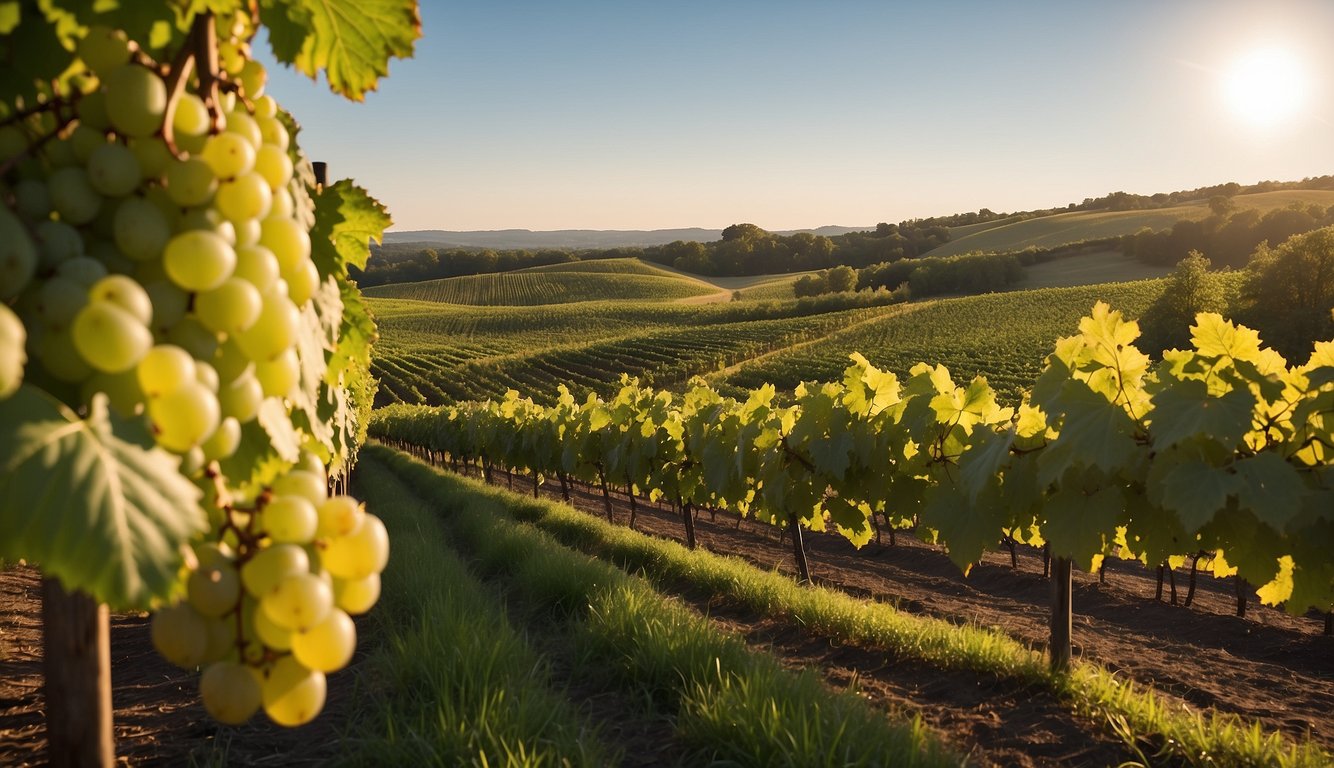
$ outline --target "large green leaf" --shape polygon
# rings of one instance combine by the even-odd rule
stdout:
[[[59,577],[67,589],[79,589],[116,608],[146,608],[155,600],[169,596],[178,585],[185,544],[205,530],[207,519],[200,505],[201,492],[179,473],[179,459],[155,446],[141,423],[112,419],[102,395],[94,400],[89,418],[82,420],[60,403],[34,387],[26,386],[0,403],[0,545],[0,558],[34,560],[46,573]]]
[[[367,92],[375,89],[380,78],[388,74],[388,59],[411,57],[414,42],[422,33],[416,0],[264,0],[261,5],[261,20],[269,28],[271,45],[278,60],[295,66],[297,70],[313,78],[324,70],[332,91],[359,102]]]
[[[344,179],[325,187],[315,198],[316,224],[312,234],[312,257],[321,274],[346,274],[347,264],[364,268],[370,253],[370,241],[381,242],[383,231],[393,224],[386,208],[349,180]]]

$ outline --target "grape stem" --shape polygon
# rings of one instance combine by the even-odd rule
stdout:
[[[0,164],[0,178],[7,176],[24,158],[30,156],[48,142],[59,135],[66,127],[75,121],[75,116],[71,114],[60,118],[55,128],[39,138],[17,153]]]
[[[0,120],[0,127],[14,125],[34,115],[49,111],[55,111],[69,106],[73,106],[82,95],[76,91],[76,95],[69,97],[56,97],[33,106],[15,112]]]

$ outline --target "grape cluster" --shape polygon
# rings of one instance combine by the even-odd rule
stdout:
[[[245,28],[227,28],[215,41],[219,71],[172,72],[147,58],[121,31],[94,27],[78,44],[82,88],[42,108],[20,113],[0,126],[0,329],[0,396],[7,396],[25,376],[77,409],[102,392],[121,416],[143,418],[158,446],[183,457],[182,468],[202,485],[215,484],[214,536],[196,545],[184,601],[156,612],[151,634],[164,657],[186,668],[205,665],[200,687],[207,711],[224,723],[244,722],[261,706],[278,723],[295,726],[314,718],[324,702],[324,674],[346,665],[356,642],[351,614],[364,613],[376,600],[389,545],[383,524],[348,496],[328,496],[325,466],[310,453],[267,488],[243,493],[229,489],[217,463],[239,451],[243,426],[256,419],[266,401],[288,402],[311,372],[298,353],[303,336],[319,331],[302,314],[321,284],[306,223],[313,220],[312,202],[293,170],[300,159],[275,101],[264,93],[265,69],[248,55]]]
[[[154,614],[152,641],[167,660],[183,667],[205,666],[200,688],[204,705],[214,718],[229,725],[245,722],[262,706],[271,719],[289,727],[307,722],[319,712],[325,699],[325,673],[345,667],[354,652],[356,634],[351,615],[365,613],[379,597],[381,572],[388,558],[388,536],[382,523],[348,495],[326,496],[327,482],[318,460],[310,458],[303,468],[295,468],[274,482],[250,512],[233,510],[222,539],[195,547],[197,564],[187,580],[187,601]]]

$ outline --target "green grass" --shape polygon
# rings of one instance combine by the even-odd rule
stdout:
[[[849,363],[850,353],[862,352],[872,363],[903,377],[918,362],[946,365],[958,383],[983,374],[1004,402],[1017,403],[1025,389],[1032,385],[1057,338],[1074,334],[1079,320],[1101,299],[1130,317],[1138,317],[1163,290],[1164,280],[1022,291],[955,298],[902,306],[882,319],[866,322],[798,349],[771,355],[713,378],[716,385],[740,391],[771,383],[783,392],[803,381],[838,379]]]
[[[371,287],[365,290],[366,296],[418,300],[467,305],[504,306],[529,306],[620,299],[632,299],[646,301],[667,301],[715,293],[716,289],[704,283],[683,277],[654,274],[616,273],[581,271],[525,271],[474,275]]]
[[[580,664],[673,713],[678,736],[699,754],[687,764],[718,763],[763,766],[956,765],[960,764],[917,720],[895,724],[852,693],[832,691],[815,672],[788,673],[770,656],[751,652],[739,638],[719,632],[706,619],[663,597],[645,582],[597,560],[559,546],[545,533],[513,521],[509,509],[515,505],[544,504],[487,489],[471,480],[439,474],[405,456],[377,446],[367,446],[358,473],[386,467],[401,478],[400,490],[410,486],[438,511],[455,544],[470,551],[478,570],[504,585],[510,596],[544,612],[556,632],[569,631],[582,656]],[[401,490],[384,501],[395,504],[407,490]],[[377,489],[370,488],[370,503],[377,504]]]
[[[402,454],[372,446],[373,454],[438,503],[512,516],[542,529],[564,545],[593,554],[660,585],[682,584],[706,594],[721,595],[762,614],[778,616],[832,640],[880,647],[899,658],[918,660],[942,669],[965,670],[1046,689],[1089,718],[1108,723],[1114,732],[1153,763],[1164,761],[1193,765],[1284,766],[1328,766],[1332,757],[1313,743],[1297,744],[1229,714],[1199,712],[1179,703],[1171,703],[1144,686],[1135,685],[1093,663],[1077,663],[1069,674],[1051,673],[1041,655],[1000,632],[902,613],[886,604],[863,601],[837,591],[799,586],[780,574],[760,570],[740,560],[684,547],[613,525],[563,505],[531,499],[443,473]]]
[[[358,664],[358,700],[348,732],[341,736],[341,759],[350,764],[421,765],[602,766],[614,757],[567,700],[552,689],[545,663],[510,625],[496,596],[470,576],[450,547],[444,533],[427,509],[380,465],[364,461],[356,473],[357,492],[372,500],[369,506],[385,522],[393,543],[393,555],[382,577],[382,597],[362,626],[370,626],[362,645],[371,649],[369,656]]]
[[[1026,267],[1021,280],[1008,288],[1014,290],[1029,290],[1041,288],[1070,287],[1115,282],[1125,282],[1161,278],[1171,274],[1173,267],[1146,264],[1116,251],[1103,251],[1064,257]]]
[[[1084,211],[1058,214],[1019,221],[990,222],[951,229],[951,241],[927,253],[932,256],[952,255],[972,251],[1016,251],[1028,247],[1051,248],[1081,241],[1133,234],[1142,228],[1168,229],[1177,221],[1184,219],[1203,219],[1211,214],[1206,201],[1202,200],[1194,204],[1142,211]],[[1236,209],[1257,209],[1262,213],[1294,203],[1328,205],[1334,204],[1334,191],[1318,190],[1283,190],[1234,197]]]

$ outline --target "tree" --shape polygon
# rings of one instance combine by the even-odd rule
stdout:
[[[329,496],[330,475],[345,475],[364,436],[371,395],[369,355],[376,328],[347,270],[362,267],[390,220],[382,207],[349,181],[319,181],[288,127],[295,123],[264,91],[267,73],[250,54],[250,43],[264,24],[276,58],[356,101],[374,87],[391,57],[409,55],[420,28],[415,0],[382,0],[372,14],[352,0],[310,4],[289,0],[207,2],[53,3],[19,0],[0,15],[0,184],[0,365],[0,560],[38,562],[42,567],[48,756],[54,765],[112,765],[107,609],[152,609],[154,645],[170,661],[185,668],[206,667],[200,685],[205,707],[219,722],[240,723],[262,706],[273,721],[294,726],[315,716],[324,703],[324,673],[345,665],[356,643],[351,618],[373,604],[389,544],[382,524],[347,496]],[[331,654],[316,659],[294,635],[318,626]],[[261,639],[253,629],[259,606],[278,631]],[[60,312],[46,297],[61,294]]]
[[[1226,309],[1226,299],[1221,286],[1209,271],[1210,261],[1197,251],[1191,251],[1187,257],[1179,262],[1162,294],[1145,312],[1140,321],[1141,334],[1139,345],[1146,353],[1160,355],[1165,350],[1175,348],[1182,349],[1189,348],[1191,338],[1190,327],[1197,313],[1206,312],[1223,313]]]
[[[1224,217],[1235,209],[1235,203],[1231,197],[1222,194],[1212,196],[1208,202],[1209,207],[1214,216]]]
[[[1241,291],[1239,318],[1258,331],[1269,344],[1286,356],[1298,356],[1309,350],[1313,342],[1334,337],[1334,234],[1334,226],[1291,237],[1273,250],[1263,244],[1251,259]]]
[[[857,283],[857,271],[848,266],[842,265],[828,271],[825,277],[826,291],[831,292],[845,292],[855,290]]]

